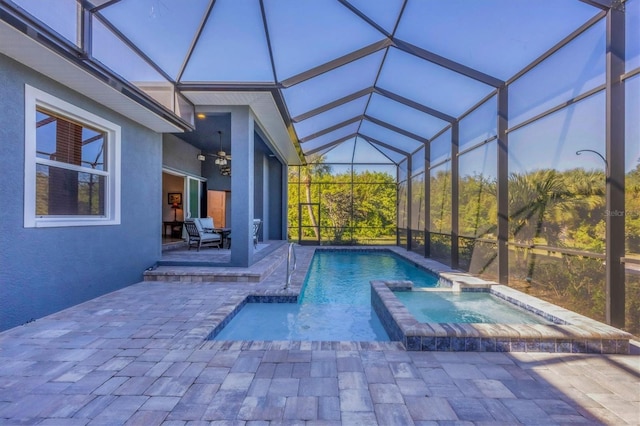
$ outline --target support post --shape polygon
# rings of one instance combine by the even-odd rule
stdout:
[[[508,242],[509,223],[508,182],[508,136],[507,132],[508,124],[508,86],[505,85],[498,88],[497,95],[497,201],[498,207],[497,230],[497,251],[498,273],[498,283],[508,285],[509,268],[508,263],[509,259]]]
[[[430,142],[425,145],[425,164],[424,173],[425,177],[424,182],[425,204],[424,230],[425,232],[425,240],[424,257],[430,257],[430,211],[430,179],[431,181],[430,174]]]
[[[412,204],[413,192],[411,175],[412,169],[412,162],[411,155],[407,155],[407,199],[406,203],[407,221],[406,223],[407,227],[407,241],[406,250],[411,252],[412,242]]]
[[[270,234],[270,200],[269,193],[277,194],[277,192],[270,189],[270,174],[269,157],[263,154],[262,159],[262,182],[263,182],[261,195],[262,201],[262,218],[263,222],[261,230],[262,230],[262,239],[265,241],[271,239]]]
[[[459,207],[458,203],[459,199],[459,164],[458,160],[459,144],[459,121],[457,120],[452,123],[451,142],[451,254],[451,267],[455,269],[459,268],[459,219],[458,217]]]
[[[400,162],[396,167],[396,246],[400,246],[400,188],[399,184],[400,180]]]
[[[606,29],[606,156],[608,164],[606,186],[606,320],[610,325],[621,328],[625,327],[625,280],[624,265],[621,261],[625,250],[625,123],[625,90],[622,76],[625,71],[625,22],[624,9],[612,8],[607,12]]]
[[[252,224],[254,213],[254,121],[249,107],[230,107],[231,113],[231,153],[233,158],[231,184],[231,229],[233,234],[231,250],[231,266],[249,267],[253,262],[253,255],[254,249],[252,235]]]
[[[86,57],[91,57],[92,45],[92,14],[87,8],[78,2],[77,7],[78,24],[77,29],[77,43],[85,56]]]

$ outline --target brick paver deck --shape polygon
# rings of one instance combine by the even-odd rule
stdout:
[[[208,316],[227,299],[282,285],[284,270],[282,265],[262,283],[197,283],[143,282],[0,334],[0,424],[82,425],[127,424],[152,425],[255,425],[278,424],[348,425],[523,424],[640,424],[640,358],[636,355],[611,355],[514,353],[407,352],[396,342],[231,342],[203,341],[200,337]]]

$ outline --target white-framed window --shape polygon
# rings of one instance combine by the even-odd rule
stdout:
[[[121,129],[118,125],[33,87],[25,84],[25,170],[24,227],[50,227],[104,225],[120,224],[120,159]]]

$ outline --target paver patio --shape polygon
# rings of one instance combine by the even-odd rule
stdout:
[[[199,337],[209,315],[229,298],[283,285],[284,264],[262,283],[192,283],[142,282],[0,334],[0,424],[84,425],[119,424],[164,425],[363,424],[401,425],[464,424],[640,424],[640,358],[636,355],[607,355],[524,353],[407,352],[396,342],[233,342],[203,341]]]

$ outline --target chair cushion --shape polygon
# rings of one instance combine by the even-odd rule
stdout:
[[[220,234],[214,233],[203,233],[205,234],[201,234],[200,239],[201,237],[201,241],[205,242],[214,241],[219,241],[222,239],[221,238]]]
[[[214,223],[213,218],[209,217],[205,217],[207,218],[200,218],[199,220],[202,228],[206,230],[207,229],[213,229],[214,227]]]
[[[193,221],[195,224],[197,229],[200,234],[204,233],[204,230],[201,223],[200,219],[196,218],[194,218]]]

